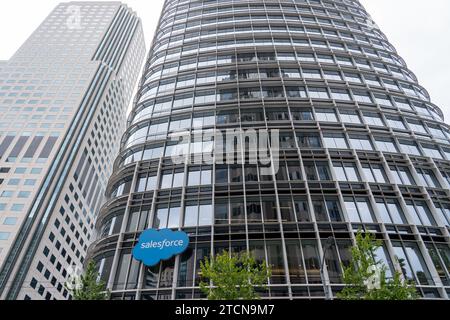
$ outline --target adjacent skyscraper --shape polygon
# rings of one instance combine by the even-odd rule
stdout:
[[[181,299],[202,297],[199,288],[199,262],[205,257],[225,249],[233,252],[248,251],[272,266],[273,274],[262,296],[273,298],[329,298],[343,287],[341,263],[349,264],[349,250],[359,229],[374,233],[384,243],[377,255],[389,268],[389,274],[396,270],[415,282],[421,295],[427,298],[448,299],[450,292],[449,234],[450,212],[450,127],[443,123],[442,111],[431,102],[428,94],[359,2],[347,0],[213,1],[166,0],[129,123],[107,192],[109,200],[101,210],[96,225],[100,237],[91,248],[89,257],[97,261],[102,278],[108,283],[113,299]],[[132,258],[131,252],[142,230],[147,228],[169,228],[185,230],[190,236],[190,249],[183,254],[149,269]],[[279,150],[272,134],[270,152],[273,170],[267,175],[267,163],[248,161],[256,140],[247,140],[251,134],[265,131],[279,134]],[[245,150],[225,150],[233,162],[223,160],[223,135],[217,135],[231,129],[244,140]],[[190,161],[181,162],[173,154],[185,154]],[[239,145],[239,139],[233,138],[231,146]]]
[[[0,63],[0,298],[5,299],[63,299],[69,296],[63,285],[67,277],[67,267],[74,265],[80,267],[92,238],[95,216],[104,200],[104,194],[126,123],[126,114],[145,54],[145,46],[140,19],[128,8],[119,2],[71,2],[58,5],[41,25],[10,60]]]

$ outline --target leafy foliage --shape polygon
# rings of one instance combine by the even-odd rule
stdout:
[[[412,300],[418,298],[418,294],[416,289],[414,283],[403,280],[402,274],[396,271],[391,280],[386,278],[387,267],[381,261],[376,259],[376,251],[382,246],[382,242],[375,239],[375,235],[368,233],[364,235],[360,230],[356,237],[356,245],[351,250],[352,260],[348,267],[343,266],[344,273],[343,276],[346,286],[336,297],[346,300]]]
[[[271,268],[264,263],[259,264],[254,257],[247,253],[237,254],[233,254],[226,251],[214,257],[208,257],[200,263],[202,280],[200,286],[200,290],[207,295],[209,300],[237,300],[241,299],[248,300],[253,300],[260,299],[255,288],[265,288],[268,279],[271,275]],[[209,286],[211,281],[212,287]],[[203,280],[208,280],[206,283]]]
[[[65,286],[72,295],[74,300],[107,300],[109,297],[109,293],[106,289],[106,285],[103,281],[99,281],[98,278],[99,275],[96,269],[95,261],[90,261],[86,268],[85,273],[75,280],[79,283],[78,287],[75,282],[66,282]]]

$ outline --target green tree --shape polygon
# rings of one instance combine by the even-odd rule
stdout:
[[[266,288],[267,281],[271,274],[271,268],[265,263],[259,264],[252,255],[247,253],[233,254],[226,251],[215,256],[207,257],[200,263],[202,281],[200,284],[200,288],[207,296],[209,300],[237,300],[241,299],[248,300],[253,300],[260,299],[255,288]]]
[[[356,236],[356,246],[352,247],[351,252],[352,260],[348,267],[342,266],[344,271],[343,278],[346,285],[342,291],[336,295],[338,298],[346,300],[409,300],[418,299],[418,294],[413,282],[405,281],[401,273],[396,271],[391,279],[386,278],[387,267],[376,256],[376,251],[382,246],[382,242],[376,239],[374,234],[368,233],[364,235],[360,230]]]
[[[64,286],[71,294],[74,300],[105,300],[109,299],[109,291],[106,290],[106,284],[102,281],[98,279],[99,275],[96,269],[96,265],[94,261],[90,261],[87,266],[85,271],[83,275],[78,276],[74,275],[66,282]]]

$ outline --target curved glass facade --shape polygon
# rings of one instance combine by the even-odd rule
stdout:
[[[375,233],[384,243],[378,255],[392,271],[397,270],[416,283],[422,297],[447,299],[450,292],[450,255],[449,242],[450,206],[450,127],[443,123],[442,111],[431,102],[428,94],[358,1],[293,0],[265,1],[190,1],[166,0],[136,101],[107,192],[109,199],[102,209],[97,221],[98,239],[91,247],[90,256],[97,261],[101,275],[111,289],[113,299],[202,299],[198,286],[199,261],[224,249],[235,252],[248,251],[272,266],[273,274],[261,296],[269,298],[324,298],[327,291],[335,293],[343,288],[341,264],[348,264],[356,230],[361,229]],[[216,152],[221,146],[214,133],[233,130],[279,130],[278,169],[262,175],[264,164],[250,162],[247,148],[232,153],[233,163],[220,161]],[[132,258],[131,253],[141,232],[149,227],[181,229],[189,234],[191,242],[188,252],[148,269]],[[183,154],[191,161],[175,162],[171,154]],[[244,146],[251,149],[253,144],[241,136]],[[331,246],[324,250],[328,237],[334,238]],[[213,154],[213,161],[200,161],[207,155]],[[325,252],[325,264],[321,275],[321,262]]]

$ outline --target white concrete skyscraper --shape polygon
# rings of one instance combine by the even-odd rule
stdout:
[[[91,239],[96,215],[103,201],[107,180],[111,173],[126,123],[126,114],[145,54],[145,45],[141,21],[132,10],[119,2],[71,2],[58,5],[10,60],[0,62],[0,299],[68,299],[68,293],[63,287],[69,265],[81,266]]]

